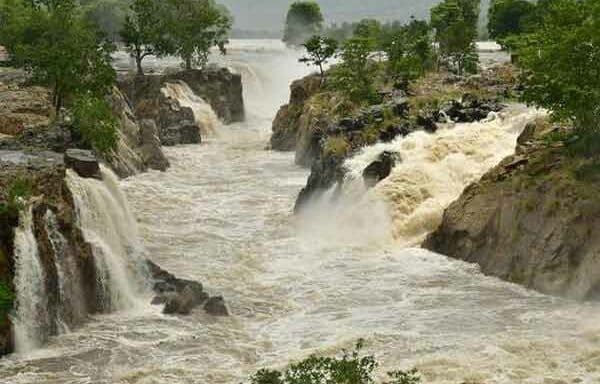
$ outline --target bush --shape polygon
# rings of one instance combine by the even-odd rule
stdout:
[[[344,350],[341,358],[312,356],[298,363],[292,364],[284,371],[262,369],[250,378],[250,384],[375,384],[374,372],[379,364],[372,355],[362,356],[363,341],[359,340],[352,352]],[[406,371],[394,371],[388,373],[390,381],[385,384],[420,384],[420,378],[416,370]]]
[[[18,215],[18,213],[24,206],[26,201],[32,194],[32,190],[33,188],[30,181],[24,178],[16,178],[9,186],[7,190],[6,202],[1,204],[0,205],[0,214],[5,215]]]
[[[1,322],[12,309],[15,297],[14,293],[10,287],[6,282],[0,281],[0,320]]]
[[[110,105],[105,99],[96,97],[89,95],[85,95],[78,98],[74,104],[72,109],[73,115],[73,128],[81,137],[85,143],[101,153],[106,153],[115,147],[118,139],[117,132],[117,121],[112,112]]]

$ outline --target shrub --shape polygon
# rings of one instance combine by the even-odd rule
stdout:
[[[352,352],[344,350],[341,358],[312,356],[298,363],[292,364],[284,371],[262,369],[250,378],[250,384],[375,384],[374,372],[378,365],[376,359],[371,355],[362,356],[363,340],[359,340]],[[416,370],[406,371],[399,371],[388,372],[390,381],[385,384],[420,384],[420,378]]]
[[[0,320],[1,322],[12,309],[15,297],[14,293],[10,287],[6,282],[0,281]]]
[[[73,116],[73,127],[77,133],[81,136],[85,143],[101,153],[106,153],[115,147],[118,139],[117,132],[117,121],[112,112],[110,105],[105,99],[96,97],[88,94],[77,99],[72,108]]]

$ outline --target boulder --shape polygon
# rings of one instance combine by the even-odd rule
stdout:
[[[400,154],[388,151],[384,151],[379,155],[378,159],[373,162],[363,170],[363,179],[367,188],[371,188],[381,181],[389,176],[392,170],[401,157],[398,155]]]
[[[192,310],[196,305],[196,299],[193,291],[190,287],[186,287],[183,291],[176,294],[170,295],[166,300],[165,306],[163,310],[163,314],[177,314],[186,315],[190,314]]]
[[[227,308],[226,304],[222,296],[216,296],[209,299],[204,306],[204,310],[209,314],[213,316],[217,316],[222,317],[229,316],[229,312]]]
[[[437,123],[436,125],[437,117],[433,113],[427,112],[423,112],[418,114],[416,118],[416,124],[424,129],[427,133],[433,133],[437,132],[438,128]]]
[[[102,177],[98,161],[93,153],[89,150],[75,149],[68,149],[64,155],[64,162],[67,168],[73,169],[80,177],[87,178],[94,178],[102,181]]]

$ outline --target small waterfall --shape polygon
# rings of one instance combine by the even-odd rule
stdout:
[[[33,218],[32,207],[21,211],[20,220],[20,225],[15,232],[15,275],[14,279],[16,292],[16,316],[13,320],[16,352],[25,353],[40,347],[46,339],[50,323],[50,316],[48,310],[48,293],[45,283],[46,279],[44,269],[39,256],[38,245],[33,230]]]
[[[98,284],[102,292],[102,307],[106,310],[116,310],[129,309],[140,306],[147,292],[147,273],[142,253],[142,248],[138,241],[137,225],[124,195],[119,186],[117,178],[111,171],[101,166],[103,181],[81,178],[69,170],[67,174],[67,182],[74,198],[79,222],[86,241],[92,246],[97,272]]]
[[[188,85],[182,81],[177,81],[179,82],[167,83],[161,90],[165,96],[174,100],[178,101],[181,106],[191,108],[194,114],[195,121],[203,135],[215,135],[219,122],[218,118],[210,105],[200,97],[196,95]]]
[[[343,186],[338,189],[336,199],[331,199],[334,188],[311,205],[310,212],[322,210],[323,203],[330,205],[327,211],[330,217],[321,217],[321,221],[341,232],[346,232],[353,228],[371,228],[369,232],[389,230],[394,238],[407,245],[415,245],[421,242],[425,236],[440,224],[444,209],[459,197],[465,187],[476,180],[507,156],[514,152],[516,139],[527,123],[534,120],[542,112],[518,106],[514,106],[504,113],[491,115],[485,120],[475,123],[453,124],[442,128],[435,134],[416,132],[404,138],[400,137],[390,143],[379,143],[366,148],[344,163],[348,173]],[[379,157],[384,150],[399,153],[402,159],[394,168],[390,176],[368,191],[364,185],[362,174],[365,168]],[[389,219],[382,219],[383,210]]]

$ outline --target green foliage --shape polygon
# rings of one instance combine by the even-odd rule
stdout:
[[[222,53],[226,53],[225,46],[228,42],[228,34],[232,25],[232,18],[227,9],[216,4],[214,0],[167,0],[169,14],[167,23],[168,35],[176,56],[182,58],[186,69],[190,69],[194,66],[203,67],[207,64],[209,52],[212,47],[218,46]]]
[[[164,1],[156,0],[134,0],[130,8],[130,15],[126,16],[120,34],[125,44],[125,48],[136,61],[137,70],[139,75],[143,75],[142,61],[146,56],[153,55],[165,55],[170,53],[174,53],[174,48],[166,36],[168,32],[167,15],[168,10]]]
[[[130,4],[131,0],[80,0],[83,14],[87,20],[97,26],[102,33],[113,41],[118,40],[120,30],[122,29]]]
[[[419,376],[417,369],[413,369],[408,371],[402,371],[400,370],[389,372],[388,375],[391,381],[385,384],[419,384],[421,381],[420,374]]]
[[[369,43],[371,51],[376,50],[381,47],[382,38],[383,34],[382,24],[378,21],[373,19],[363,19],[355,26],[353,36],[357,38],[363,39]]]
[[[493,0],[490,6],[489,13],[488,29],[490,37],[496,39],[504,38],[510,35],[523,33],[526,29],[526,24],[530,19],[535,11],[536,7],[534,3],[526,0]]]
[[[410,24],[401,28],[394,34],[388,37],[387,41],[383,42],[383,48],[386,53],[388,59],[387,64],[387,74],[394,82],[396,88],[407,89],[409,82],[414,80],[424,75],[426,71],[433,68],[434,55],[433,54],[431,37],[429,25],[425,22],[419,21],[413,19]]]
[[[30,180],[20,177],[14,180],[7,188],[6,202],[1,204],[0,205],[0,214],[13,216],[17,216],[19,211],[24,208],[25,203],[32,194],[33,188]]]
[[[329,60],[334,57],[338,47],[337,41],[331,38],[315,35],[303,44],[307,52],[307,55],[299,59],[299,61],[308,65],[318,66],[322,80],[324,80],[325,75],[323,66],[328,63]]]
[[[540,28],[524,38],[519,49],[519,62],[525,72],[522,81],[524,85],[523,100],[530,104],[549,109],[554,120],[572,121],[581,135],[600,130],[600,33],[600,4],[595,0],[554,0],[547,13]]]
[[[435,39],[438,44],[439,48],[440,59],[451,69],[455,70],[459,74],[468,73],[472,73],[476,71],[478,58],[476,52],[475,45],[475,41],[477,37],[477,25],[479,16],[480,0],[445,0],[431,9],[431,24],[435,31]]]
[[[362,356],[363,343],[360,339],[353,351],[343,351],[341,358],[312,356],[300,362],[291,365],[283,372],[272,370],[262,369],[250,378],[250,384],[375,384],[374,373],[378,363],[372,355]],[[416,370],[407,372],[397,371],[388,373],[390,380],[387,384],[417,384],[421,382]]]
[[[82,16],[75,0],[61,0],[33,2],[25,0],[0,0],[0,16],[3,21],[0,27],[0,44],[5,46],[11,56],[14,65],[22,67],[31,72],[35,80],[52,88],[53,92],[53,103],[57,112],[70,98],[80,93],[91,92],[101,95],[108,93],[115,79],[115,73],[111,65],[111,54],[113,46],[101,38],[97,30]]]
[[[298,45],[303,43],[312,36],[319,34],[322,31],[324,19],[319,5],[314,1],[296,1],[291,5],[287,14],[283,41],[291,45]]]
[[[351,100],[356,103],[375,103],[379,101],[378,97],[374,84],[374,78],[377,72],[377,66],[370,60],[371,46],[369,41],[361,38],[352,38],[345,43],[339,56],[342,62],[335,67],[332,71],[330,84],[333,89],[341,92]]]
[[[118,139],[117,132],[117,126],[118,122],[112,112],[110,104],[103,98],[99,98],[90,94],[88,95],[83,95],[77,99],[72,108],[73,116],[73,126],[76,132],[80,135],[84,142],[92,147],[100,153],[106,153],[115,147]]]

